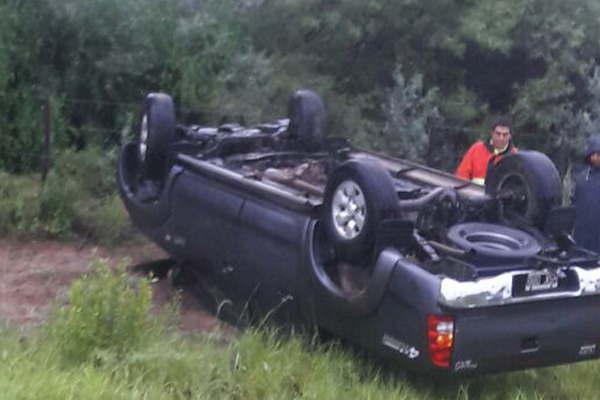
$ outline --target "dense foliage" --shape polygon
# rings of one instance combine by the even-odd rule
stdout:
[[[291,90],[307,86],[323,94],[330,110],[330,130],[367,145],[425,161],[450,170],[471,140],[486,134],[488,121],[498,114],[511,114],[516,122],[516,140],[520,146],[546,151],[564,172],[589,133],[598,131],[600,111],[599,33],[600,4],[593,0],[507,0],[503,1],[409,0],[302,0],[66,0],[0,1],[0,169],[19,172],[38,168],[43,126],[42,108],[49,100],[55,146],[82,149],[91,143],[114,147],[135,125],[138,102],[146,92],[160,90],[174,94],[182,118],[211,123],[234,119],[249,123],[283,114]]]

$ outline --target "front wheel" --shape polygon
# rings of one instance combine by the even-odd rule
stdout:
[[[384,219],[392,217],[397,208],[398,202],[392,179],[388,172],[378,162],[363,160],[352,160],[346,162],[334,170],[329,178],[325,191],[322,219],[327,233],[335,248],[338,256],[351,262],[361,262],[370,254],[375,242],[375,231],[380,222]]]

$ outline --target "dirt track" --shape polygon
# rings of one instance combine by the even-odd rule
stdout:
[[[122,246],[112,249],[54,241],[40,241],[22,242],[12,239],[0,239],[0,321],[25,328],[41,323],[48,314],[53,300],[57,296],[65,296],[70,284],[83,273],[87,271],[92,261],[98,257],[107,259],[112,266],[125,259],[129,260],[127,265],[134,265],[167,257],[165,253],[153,244],[149,243]],[[181,329],[188,332],[211,331],[222,326],[221,322],[202,308],[201,304],[192,293],[183,290],[181,300]],[[163,279],[153,283],[155,305],[159,307],[169,301],[175,291],[167,280]]]

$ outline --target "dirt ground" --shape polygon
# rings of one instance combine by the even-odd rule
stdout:
[[[166,253],[152,243],[131,244],[111,249],[74,243],[53,241],[35,241],[21,242],[14,239],[0,239],[0,321],[26,329],[43,321],[49,314],[53,300],[57,297],[65,297],[71,283],[88,270],[92,262],[99,257],[108,260],[112,266],[124,261],[130,266],[166,258]],[[180,328],[185,332],[192,333],[230,329],[210,313],[190,290],[178,290],[181,294]],[[164,278],[153,280],[154,303],[157,308],[170,301],[176,291],[168,280]]]

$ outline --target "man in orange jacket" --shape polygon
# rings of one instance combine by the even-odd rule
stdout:
[[[513,153],[518,150],[512,143],[511,123],[505,118],[499,118],[492,125],[490,141],[486,142],[480,140],[473,144],[465,154],[457,169],[455,174],[459,177],[481,185],[485,185],[485,178],[491,161],[494,166],[504,155]]]

